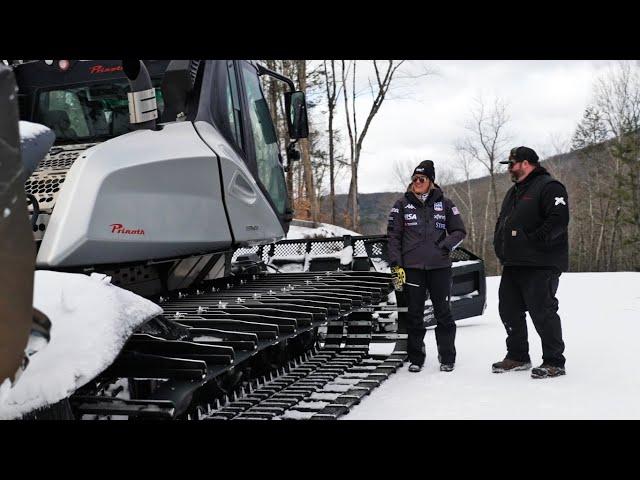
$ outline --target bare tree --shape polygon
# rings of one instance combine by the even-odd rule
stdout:
[[[457,150],[458,158],[456,165],[457,170],[461,172],[464,179],[461,185],[451,185],[447,188],[457,200],[465,213],[465,220],[469,228],[469,236],[467,240],[472,250],[476,250],[477,246],[477,239],[474,214],[474,200],[471,185],[471,175],[474,160],[464,149]]]
[[[311,162],[309,143],[308,139],[300,139],[299,142],[302,163],[304,171],[304,179],[305,191],[310,207],[311,219],[316,222],[318,218],[318,207],[314,183],[313,168]],[[307,86],[307,75],[306,60],[296,60],[298,83],[298,87],[301,91],[306,92]]]
[[[373,101],[366,116],[362,131],[358,130],[356,103],[357,92],[356,87],[356,69],[358,61],[351,61],[348,66],[342,59],[342,79],[344,90],[345,111],[350,147],[351,179],[349,191],[348,202],[351,208],[352,229],[357,230],[359,222],[358,201],[358,170],[363,143],[373,119],[379,111],[392,83],[395,74],[404,61],[387,60],[385,66],[381,61],[374,60],[373,65],[375,73],[375,83],[370,82],[370,88]],[[349,70],[351,70],[351,91],[348,90],[348,84]],[[349,109],[349,100],[351,100],[351,109]]]
[[[557,157],[567,152],[571,149],[572,141],[572,137],[567,135],[556,132],[548,134],[548,142],[543,148],[538,150],[539,156],[545,163],[545,167],[552,172],[555,178],[564,183],[566,175],[564,164],[558,162]]]
[[[392,174],[394,179],[399,187],[400,191],[405,191],[408,185],[410,184],[413,170],[415,166],[419,164],[420,160],[406,160],[395,160],[392,167]]]
[[[324,60],[324,72],[328,111],[329,159],[329,165],[330,177],[329,181],[330,185],[330,199],[331,223],[336,224],[335,196],[335,151],[334,147],[335,143],[334,134],[334,112],[336,108],[336,104],[343,84],[338,88],[338,83],[336,80],[336,69],[335,60],[330,60],[330,69],[329,71],[327,60]]]
[[[613,137],[609,150],[615,161],[615,169],[616,187],[614,191],[618,205],[611,235],[609,263],[613,262],[613,250],[618,233],[623,245],[628,244],[632,247],[631,263],[633,268],[640,270],[640,72],[638,66],[630,62],[621,62],[609,74],[598,79],[595,86],[596,103]]]
[[[496,219],[498,215],[498,202],[496,186],[496,174],[500,172],[499,163],[500,159],[505,156],[508,142],[510,138],[506,132],[506,128],[509,118],[505,102],[498,98],[493,101],[493,105],[488,109],[482,97],[477,97],[475,106],[470,113],[470,118],[465,126],[469,134],[457,143],[457,150],[462,151],[484,166],[488,172],[491,179],[491,190],[493,211]]]
[[[611,157],[606,150],[596,148],[607,139],[608,133],[602,114],[598,109],[591,105],[586,108],[582,118],[575,131],[571,141],[572,151],[576,152],[578,158],[583,166],[584,176],[577,176],[573,193],[577,201],[571,201],[572,215],[576,220],[573,228],[577,228],[586,220],[588,224],[588,240],[583,241],[585,245],[578,257],[578,272],[583,268],[582,257],[591,259],[590,269],[599,270],[604,267],[602,259],[606,256],[602,254],[605,248],[604,235],[610,220],[609,214],[612,198],[608,184],[610,176]],[[581,201],[587,195],[587,202]]]

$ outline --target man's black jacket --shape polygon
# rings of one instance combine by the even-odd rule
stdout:
[[[550,267],[563,271],[568,270],[568,237],[569,209],[567,192],[563,184],[553,178],[545,168],[539,166],[528,175],[522,182],[514,184],[507,192],[496,224],[493,243],[496,255],[504,266],[521,266]]]
[[[390,213],[387,231],[390,266],[398,265],[404,268],[412,268],[428,270],[447,267],[451,267],[450,251],[456,248],[466,236],[466,231],[458,209],[449,198],[444,197],[441,189],[436,186],[432,190],[425,203],[418,199],[415,194],[409,191],[405,193],[404,197],[396,201]]]

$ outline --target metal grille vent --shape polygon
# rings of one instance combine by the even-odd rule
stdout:
[[[201,61],[202,60],[191,60],[189,68],[189,74],[191,82],[191,85],[194,86],[195,84],[198,71]]]
[[[64,175],[50,175],[31,177],[25,183],[25,190],[27,193],[35,196],[42,207],[48,207],[52,205],[47,205],[54,201],[55,195],[60,189],[65,180]]]

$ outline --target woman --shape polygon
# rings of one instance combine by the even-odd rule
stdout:
[[[456,327],[450,309],[451,277],[452,279],[450,252],[459,246],[467,234],[458,209],[451,200],[445,197],[441,189],[435,182],[435,170],[433,161],[425,160],[413,170],[412,182],[404,196],[396,202],[391,210],[387,231],[389,239],[388,244],[390,265],[395,275],[406,276],[405,290],[408,304],[407,320],[409,371],[418,372],[422,369],[425,359],[424,337],[426,330],[424,323],[424,309],[427,289],[429,291],[437,324],[435,331],[441,371],[453,371],[456,357],[455,342]]]

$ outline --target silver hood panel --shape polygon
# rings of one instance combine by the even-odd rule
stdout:
[[[217,157],[202,141],[195,131],[191,121],[166,124],[161,131],[139,130],[102,143],[81,153],[65,173],[63,188],[56,192],[55,209],[50,217],[37,259],[38,267],[65,267],[169,258],[224,249],[231,246],[231,237],[222,201]]]

